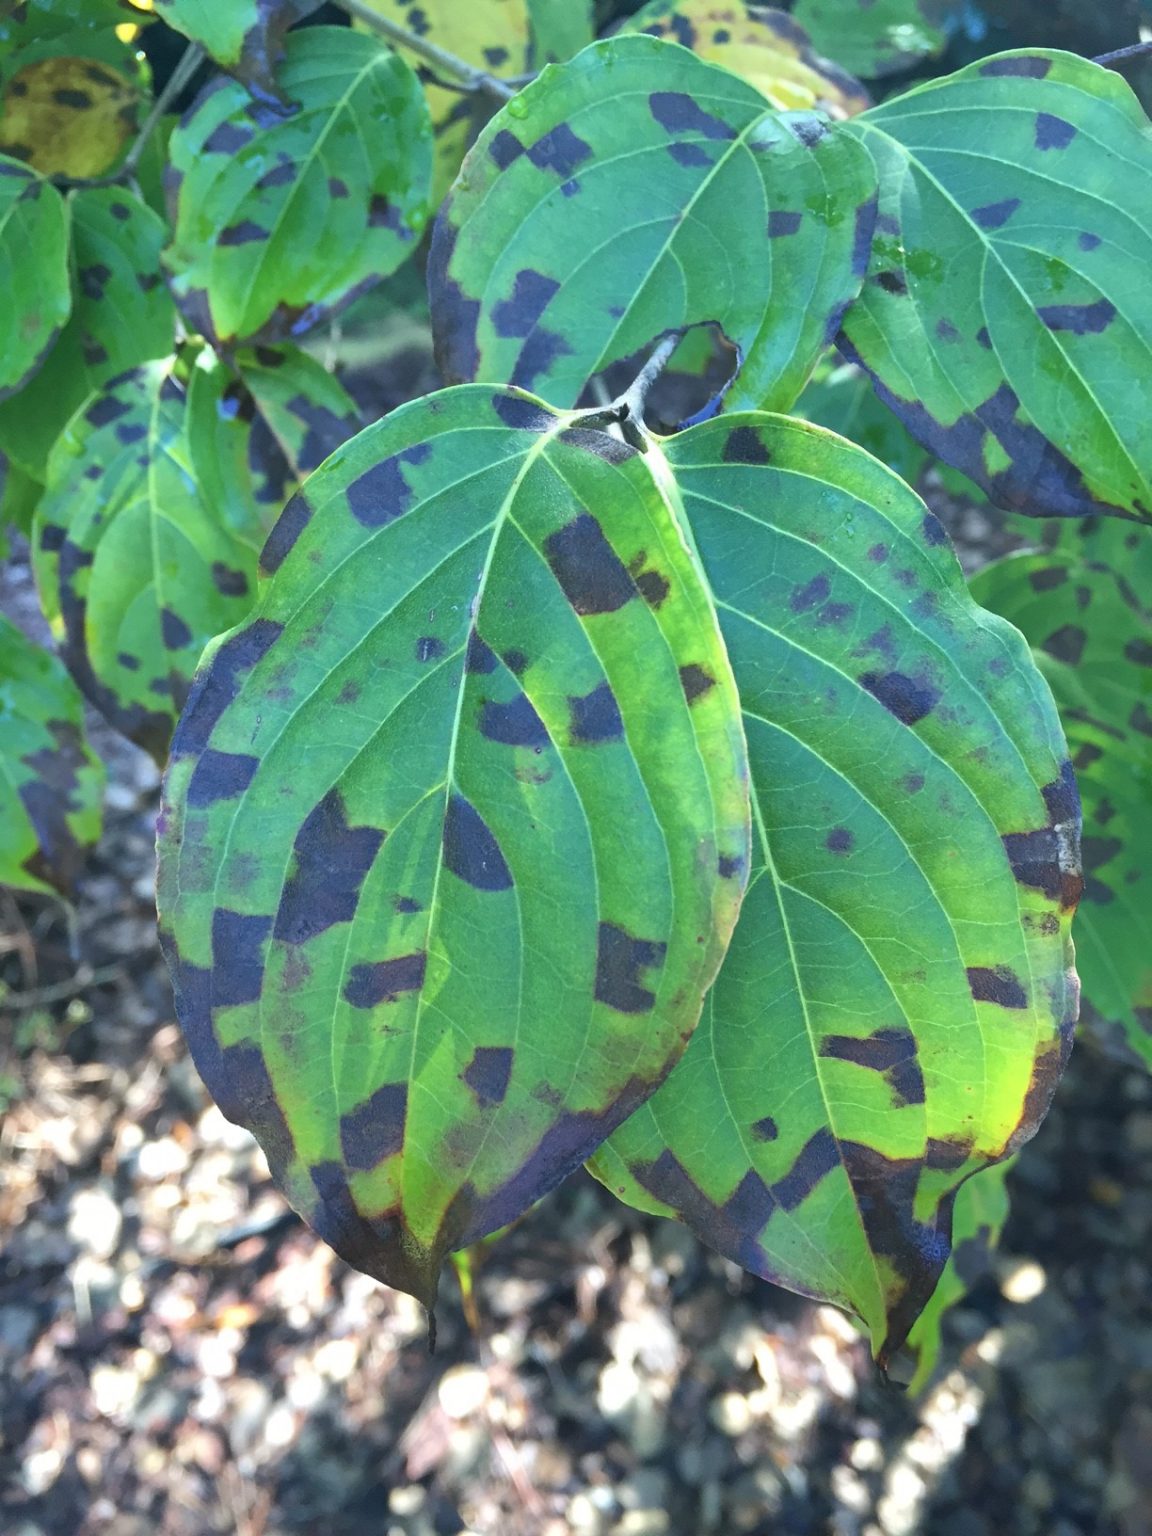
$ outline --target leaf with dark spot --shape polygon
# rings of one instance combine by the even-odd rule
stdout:
[[[71,892],[87,851],[99,837],[105,768],[88,747],[83,734],[83,702],[59,661],[47,651],[35,645],[5,617],[0,614],[0,823],[5,829],[0,844],[0,884],[17,889]]]
[[[621,30],[641,31],[650,36],[675,41],[708,62],[721,65],[755,85],[772,104],[781,110],[816,109],[836,119],[849,116],[869,105],[868,95],[861,83],[832,61],[838,50],[826,49],[827,58],[816,51],[805,29],[780,10],[754,5],[717,4],[717,0],[651,0],[622,24]]]
[[[682,1064],[595,1156],[591,1169],[618,1195],[645,1210],[678,1215],[711,1247],[765,1279],[847,1308],[866,1323],[877,1358],[887,1362],[913,1326],[947,1264],[952,1204],[969,1175],[1006,1155],[1037,1129],[1059,1077],[1077,999],[1069,930],[1076,892],[1078,805],[1053,704],[1022,637],[974,604],[948,542],[926,536],[924,503],[869,454],[824,430],[781,417],[742,415],[690,427],[665,445],[741,691],[757,829],[749,885],[731,946]],[[1018,831],[1044,837],[1041,878],[1021,880],[1005,846]],[[734,431],[748,428],[767,447],[767,461],[754,469],[723,452]],[[834,596],[856,613],[851,627],[822,622]]]
[[[1141,878],[1152,865],[1152,828],[1147,809],[1152,800],[1152,737],[1139,729],[1152,657],[1152,533],[1116,520],[1101,519],[1082,524],[1062,524],[1051,548],[998,561],[982,570],[973,581],[977,598],[1020,628],[1034,647],[1060,707],[1083,807],[1082,856],[1086,877],[1074,931],[1083,992],[1081,1017],[1086,1027],[1112,1052],[1152,1066],[1152,1039],[1142,1020],[1152,1000],[1152,911]],[[1005,844],[1019,878],[1051,890],[1068,885],[1066,836],[1058,830],[1067,820],[1068,805],[1052,794],[1048,827],[1020,833]]]
[[[95,18],[78,19],[75,6],[70,27],[67,12],[27,19],[23,47],[11,34],[13,22],[4,21],[5,77],[0,102],[0,154],[16,156],[41,175],[82,179],[112,173],[138,129],[142,99],[139,74],[130,52],[109,34],[100,59],[82,56],[90,51],[78,26],[96,25]]]
[[[70,195],[69,204],[73,253],[79,271],[103,274],[100,284],[81,282],[73,299],[72,313],[39,369],[16,395],[0,403],[0,448],[38,480],[44,480],[49,452],[78,408],[108,382],[143,362],[169,355],[173,349],[175,308],[159,277],[160,254],[168,235],[162,220],[144,203],[121,187],[79,189]],[[156,278],[156,285],[145,291],[137,280],[141,274]]]
[[[1009,1201],[1005,1180],[1015,1164],[1010,1158],[967,1180],[959,1189],[952,1212],[952,1255],[927,1305],[908,1335],[908,1345],[917,1365],[908,1389],[911,1396],[921,1393],[932,1377],[941,1351],[941,1320],[944,1313],[962,1299],[973,1286],[992,1271],[994,1250],[1008,1215]]]
[[[45,608],[60,620],[62,657],[82,691],[113,726],[162,761],[204,644],[245,617],[255,592],[256,558],[262,532],[255,488],[247,460],[251,424],[227,409],[231,373],[206,350],[193,368],[180,359],[146,364],[111,381],[71,426],[65,451],[53,452],[35,526],[46,530],[67,523],[67,537],[57,546],[38,538],[33,560]]]
[[[266,85],[280,105],[254,103],[244,85],[218,77],[210,81],[171,135],[169,180],[174,230],[166,257],[175,296],[194,328],[224,346],[296,338],[395,269],[410,253],[426,219],[432,162],[430,118],[418,81],[408,64],[379,39],[343,28],[309,28],[284,34],[285,11],[276,25],[285,57]],[[225,127],[250,133],[243,152],[227,160],[227,174],[207,147]],[[240,0],[239,11],[264,12],[264,36],[268,39],[266,0]],[[259,73],[240,60],[234,64],[250,83],[259,83]],[[226,7],[230,20],[213,31],[235,27],[237,7]],[[324,260],[317,253],[317,224],[322,224]],[[385,204],[388,218],[372,218],[372,208]]]
[[[59,191],[22,168],[19,175],[0,175],[0,257],[10,281],[0,313],[0,401],[20,389],[40,365],[72,309],[72,295],[68,261],[69,229],[67,210]],[[0,168],[17,165],[0,152]],[[27,187],[34,186],[40,195],[25,197]]]
[[[869,370],[881,399],[928,450],[973,479],[998,506],[1042,516],[1116,514],[1152,521],[1152,456],[1148,449],[1147,357],[1152,343],[1152,306],[1140,259],[1119,254],[1152,245],[1147,219],[1133,227],[1131,210],[1152,207],[1152,156],[1143,109],[1119,75],[1086,59],[1058,51],[1005,54],[900,93],[843,126],[872,154],[882,188],[871,280],[844,317],[837,344],[845,357]]]
[[[240,376],[269,429],[290,471],[301,481],[358,431],[361,423],[356,405],[334,376],[317,361],[294,346],[275,348],[264,347],[240,352],[235,360]]]
[[[588,450],[585,430],[530,398],[473,385],[402,406],[345,444],[313,473],[270,541],[253,617],[209,646],[176,735],[161,815],[158,902],[182,1020],[208,1085],[226,1111],[264,1139],[274,1177],[305,1218],[353,1264],[430,1302],[444,1256],[511,1220],[563,1178],[654,1091],[690,1037],[733,925],[749,867],[747,777],[735,686],[701,572],[683,536],[659,446],[618,456]],[[227,1080],[220,1038],[264,1066],[253,1104]],[[631,571],[656,570],[665,586],[659,603],[640,601]],[[712,684],[690,707],[678,673],[691,662]]]
[[[528,86],[489,123],[436,221],[429,264],[429,291],[437,358],[447,379],[513,382],[562,406],[574,405],[593,374],[644,348],[667,331],[711,322],[731,341],[739,368],[724,397],[727,404],[789,408],[861,286],[875,217],[875,176],[868,152],[816,112],[777,113],[758,89],[653,36],[622,34],[597,43]],[[777,80],[795,83],[792,105],[821,84],[794,41]],[[654,185],[661,188],[659,220],[636,227],[620,217],[620,209],[648,206]],[[765,260],[766,219],[748,219],[752,193],[771,209],[772,259]],[[725,258],[723,278],[698,237],[702,221]],[[748,27],[770,33],[784,23],[767,12]]]
[[[545,61],[537,55],[538,30],[534,13],[538,5],[548,25],[568,32],[577,23],[582,0],[565,0],[559,8],[549,0],[432,0],[371,0],[371,8],[424,41],[438,46],[487,74],[508,78],[537,72]],[[453,84],[441,81],[443,73],[429,69],[423,57],[400,45],[397,49],[422,79],[434,130],[434,167],[431,207],[438,206],[459,171],[464,156],[475,135],[474,103]],[[525,152],[515,124],[491,153],[509,163]],[[356,23],[369,31],[368,23]]]

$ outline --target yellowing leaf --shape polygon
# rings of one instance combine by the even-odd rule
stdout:
[[[527,0],[438,0],[365,0],[373,11],[478,68],[497,76],[513,77],[530,70],[530,20]],[[454,180],[471,137],[473,113],[478,113],[476,127],[481,127],[493,103],[472,93],[443,88],[429,80],[427,69],[420,69],[436,134],[432,198],[438,204]],[[423,62],[402,47],[398,51],[416,68]]]
[[[117,162],[137,130],[140,94],[122,74],[98,61],[84,57],[55,57],[42,59],[24,66],[7,82],[0,111],[0,151],[25,162],[42,174],[84,177],[102,175]]]
[[[737,0],[722,4],[715,0],[652,0],[625,24],[628,31],[640,31],[684,45],[702,58],[725,67],[749,81],[777,108],[788,110],[822,109],[835,118],[844,118],[868,108],[869,98],[860,82],[813,50],[808,33],[783,11]]]

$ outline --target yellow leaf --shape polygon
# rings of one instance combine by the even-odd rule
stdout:
[[[821,110],[838,119],[853,115],[871,105],[865,89],[856,79],[813,51],[807,32],[782,11],[759,5],[719,0],[653,0],[626,23],[624,30],[641,31],[682,44],[704,59],[723,66],[750,82],[779,110]]]
[[[527,0],[379,0],[365,0],[372,10],[468,63],[498,77],[514,77],[530,70],[530,20]],[[471,93],[442,88],[428,80],[426,66],[421,73],[436,133],[432,198],[438,204],[455,178],[470,141],[498,103]],[[397,50],[419,71],[423,61],[401,47]],[[473,113],[479,115],[473,128]]]
[[[114,166],[137,130],[140,93],[123,75],[94,59],[81,57],[49,57],[26,65],[7,82],[0,105],[0,152],[22,160],[43,175],[61,174],[76,177],[99,176]]]

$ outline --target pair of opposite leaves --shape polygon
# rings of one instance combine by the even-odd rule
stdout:
[[[890,1351],[922,1305],[946,1257],[949,1201],[965,1175],[1020,1143],[1047,1107],[1075,1014],[1066,929],[1078,889],[1076,799],[1051,701],[1015,634],[971,605],[941,529],[905,486],[835,438],[780,419],[729,417],[641,457],[520,395],[467,390],[410,407],[338,454],[285,513],[263,557],[274,577],[253,620],[215,648],[177,739],[161,892],[184,1021],[203,1072],[226,1109],[256,1128],[292,1201],[352,1261],[430,1300],[443,1253],[508,1221],[604,1140],[595,1170],[634,1204],[683,1214],[709,1242],[757,1272],[850,1306]],[[489,371],[495,337],[519,381],[554,380],[573,355],[535,324],[562,285],[549,273],[518,267],[504,296],[468,276],[496,235],[468,218],[487,175],[532,166],[575,202],[593,147],[567,123],[555,75],[495,122],[476,150],[442,224],[432,286],[451,371]],[[708,111],[676,92],[645,92],[662,154],[687,169],[734,137],[716,80],[752,125],[764,116],[729,78],[709,70]],[[704,66],[637,40],[582,54],[568,78],[663,61],[680,72]],[[816,275],[835,315],[860,277],[859,211]],[[1051,59],[981,66],[984,109],[1043,77]],[[680,1049],[721,956],[744,880],[748,889],[730,952],[682,1064],[643,1109]],[[650,281],[608,325],[614,355],[660,296]],[[748,751],[755,836],[746,860],[730,813]],[[829,216],[828,196],[770,214],[769,237],[795,236],[804,212]],[[768,373],[782,390],[809,338],[790,338]],[[1035,154],[1073,142],[1039,113]],[[1065,327],[1064,311],[1036,317],[1050,334]]]
[[[736,413],[639,452],[519,392],[466,385],[406,406],[338,450],[284,511],[261,557],[269,578],[250,620],[210,647],[174,741],[161,840],[160,911],[182,1021],[200,1070],[225,1113],[253,1128],[293,1205],[351,1262],[431,1304],[443,1256],[512,1220],[583,1161],[629,1202],[683,1216],[704,1239],[754,1272],[846,1306],[863,1318],[881,1355],[900,1344],[947,1260],[950,1201],[962,1178],[1026,1140],[1048,1105],[1075,1018],[1068,926],[1076,894],[1076,798],[1052,701],[1017,632],[972,603],[942,529],[911,490],[866,454],[819,428],[762,414]]]

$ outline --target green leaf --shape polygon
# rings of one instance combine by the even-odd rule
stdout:
[[[173,746],[160,846],[160,913],[182,1021],[198,1068],[227,1116],[253,1129],[294,1207],[352,1264],[431,1303],[442,1258],[508,1222],[573,1169],[657,1084],[691,1032],[736,916],[748,851],[746,768],[736,695],[709,599],[668,500],[658,452],[642,455],[519,394],[467,387],[403,406],[340,450],[286,509],[261,557],[269,579],[251,621],[209,649]]]
[[[593,0],[565,0],[558,6],[554,0],[527,0],[532,34],[531,60],[534,68],[541,69],[545,64],[563,62],[580,51],[594,40]]]
[[[948,1256],[951,1196],[965,1175],[1011,1152],[1034,1133],[1061,1072],[1076,1015],[1068,925],[1079,891],[1077,795],[1052,699],[1019,634],[972,603],[943,529],[911,489],[853,445],[802,422],[745,414],[696,427],[665,445],[717,607],[742,701],[752,775],[755,846],[749,887],[730,950],[686,1055],[662,1089],[597,1154],[593,1171],[627,1201],[680,1214],[707,1243],[762,1277],[846,1307],[862,1319],[882,1362],[898,1347],[931,1294]]]
[[[251,98],[242,85],[222,77],[210,82],[171,137],[168,188],[175,232],[167,257],[176,298],[194,328],[223,345],[287,339],[308,330],[397,267],[411,253],[427,219],[431,157],[429,117],[418,82],[406,63],[375,39],[349,30],[317,27],[289,35],[279,83],[299,109],[287,118]]]
[[[796,22],[808,30],[816,47],[855,73],[870,79],[905,70],[923,59],[939,56],[947,47],[949,24],[959,20],[965,8],[965,0],[797,0],[793,10]]]
[[[625,22],[623,28],[680,43],[706,60],[723,66],[752,83],[776,108],[792,110],[818,109],[840,119],[865,109],[871,101],[860,82],[813,50],[808,34],[790,16],[779,10],[735,0],[653,0]]]
[[[193,364],[151,363],[120,377],[92,399],[72,421],[49,459],[47,488],[36,512],[33,533],[36,576],[43,606],[59,634],[63,659],[81,689],[111,724],[162,762],[196,662],[207,640],[238,622],[250,608],[262,531],[247,470],[249,426],[240,415],[237,385],[207,349]]]
[[[931,460],[931,456],[910,434],[900,421],[877,397],[866,374],[852,364],[819,368],[794,406],[794,415],[832,430],[856,443],[887,465],[909,484],[915,485]]]
[[[0,614],[0,885],[36,891],[71,891],[86,851],[99,837],[105,771],[84,741],[82,701],[61,664]]]
[[[120,41],[115,35],[115,27],[127,23],[147,24],[151,19],[148,14],[127,6],[120,0],[22,0],[17,6],[8,5],[0,19],[0,74],[6,74],[13,61],[22,61],[31,49],[42,46],[47,51],[79,51],[72,39],[84,35],[101,40],[92,45],[123,50]],[[61,49],[58,42],[67,37],[67,46]]]
[[[278,461],[300,482],[361,428],[358,407],[335,377],[309,355],[292,346],[246,349],[236,354],[235,365],[274,444],[273,461]],[[284,489],[266,498],[280,507],[287,498]]]
[[[844,322],[841,350],[870,370],[880,396],[930,450],[974,479],[996,504],[1035,514],[1071,516],[1118,511],[1152,520],[1152,284],[1152,131],[1134,95],[1118,74],[1068,54],[1034,51],[1000,55],[900,96],[843,125],[872,151],[881,180],[881,204],[869,278]]]
[[[51,447],[71,416],[86,398],[115,376],[142,363],[172,353],[176,313],[160,269],[160,254],[168,234],[162,221],[140,200],[121,187],[79,190],[70,196],[75,297],[71,316],[38,372],[17,395],[0,404],[0,447],[31,476],[43,480]]]
[[[1060,708],[1083,798],[1085,889],[1074,932],[1084,995],[1083,1019],[1097,1034],[1152,1066],[1152,907],[1148,887],[1152,854],[1152,532],[1112,521],[1067,528],[1053,550],[1007,557],[975,575],[971,586],[977,599],[1018,626],[1033,646]]]
[[[0,310],[0,401],[21,387],[38,368],[69,315],[72,303],[68,265],[68,213],[64,201],[55,188],[19,161],[0,155],[0,291],[6,296]]]
[[[200,43],[217,63],[247,85],[254,95],[276,104],[285,101],[277,82],[277,67],[283,58],[287,29],[316,10],[323,0],[228,0],[224,5],[218,0],[155,0],[156,13],[191,40]]]
[[[1009,1197],[1006,1180],[1014,1165],[1014,1158],[988,1168],[966,1181],[958,1191],[953,1212],[951,1255],[937,1286],[906,1341],[916,1360],[915,1372],[907,1390],[917,1396],[929,1383],[939,1359],[941,1347],[941,1327],[944,1314],[970,1291],[975,1283],[989,1273],[994,1252],[1009,1214]]]
[[[429,272],[434,329],[442,370],[451,380],[482,379],[539,389],[561,404],[574,404],[591,375],[673,329],[713,320],[740,350],[744,363],[727,397],[730,403],[787,406],[796,398],[846,305],[858,291],[873,226],[875,181],[858,145],[812,114],[777,114],[753,87],[672,44],[642,36],[621,36],[595,45],[529,86],[491,122],[472,151],[435,228]]]

